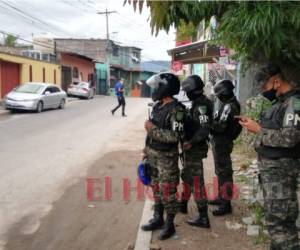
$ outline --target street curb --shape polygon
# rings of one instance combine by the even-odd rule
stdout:
[[[151,209],[153,204],[153,201],[151,201],[148,199],[146,199],[145,202],[143,212],[139,226],[138,232],[135,244],[134,250],[150,250],[150,246],[152,237],[152,231],[146,232],[141,229],[141,226],[144,224],[148,223],[148,222],[152,215],[151,213]]]

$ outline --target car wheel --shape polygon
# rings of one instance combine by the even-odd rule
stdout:
[[[65,107],[66,102],[65,99],[61,99],[59,107],[59,109],[64,109]]]
[[[36,111],[37,113],[41,113],[43,110],[43,102],[41,101],[39,101],[37,105]]]

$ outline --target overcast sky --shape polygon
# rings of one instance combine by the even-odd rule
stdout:
[[[143,60],[171,60],[166,51],[167,50],[174,47],[175,41],[174,29],[167,34],[163,31],[156,37],[151,35],[151,30],[148,20],[149,14],[149,10],[145,8],[142,14],[133,11],[133,7],[129,5],[123,5],[124,0],[50,0],[0,0],[0,30],[17,34],[21,37],[27,39],[32,39],[32,35],[37,36],[48,33],[48,36],[82,38],[106,38],[106,30],[105,15],[96,15],[97,11],[105,11],[106,7],[110,11],[118,11],[109,15],[109,26],[111,39],[118,41],[124,44],[139,47],[143,49],[142,54]]]

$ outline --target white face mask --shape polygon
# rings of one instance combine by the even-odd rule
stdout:
[[[166,84],[167,85],[168,83],[166,79],[162,79],[159,74],[155,74],[157,75],[154,75],[147,80],[146,83],[148,86],[154,89],[158,89],[159,88],[159,84],[162,83]]]

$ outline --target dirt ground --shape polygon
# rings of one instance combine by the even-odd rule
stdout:
[[[143,202],[135,200],[135,193],[132,192],[130,202],[124,201],[122,179],[129,178],[133,186],[136,181],[136,167],[140,158],[140,151],[120,151],[108,153],[101,158],[90,168],[87,176],[95,178],[100,178],[103,182],[106,175],[111,178],[111,201],[97,201],[91,202],[87,200],[86,187],[86,179],[82,178],[78,183],[70,187],[60,199],[54,204],[51,212],[42,220],[41,225],[37,232],[27,236],[19,233],[18,227],[22,227],[22,223],[26,223],[26,218],[21,222],[11,231],[6,249],[15,250],[47,250],[96,249],[110,250],[127,249],[128,244],[134,244],[139,223],[142,214]],[[105,193],[104,185],[101,185],[100,195],[103,197]],[[95,198],[99,197],[95,191]]]
[[[211,212],[214,208],[214,206],[210,206],[209,211],[210,209],[209,216],[211,225],[211,229],[202,229],[189,226],[186,222],[187,218],[192,218],[197,215],[197,211],[195,203],[193,201],[189,202],[189,211],[188,215],[178,214],[176,217],[176,225],[177,235],[169,240],[165,241],[161,241],[157,240],[159,231],[156,231],[153,235],[152,239],[153,247],[163,250],[222,250],[226,249],[233,250],[262,250],[263,247],[254,244],[254,238],[250,238],[246,233],[246,228],[237,229],[227,229],[226,222],[232,225],[236,223],[242,224],[241,219],[243,216],[247,216],[247,210],[238,199],[233,204],[233,213],[234,214],[222,217],[214,217]],[[206,185],[213,184],[214,172],[214,167],[211,152],[206,160],[205,158],[204,165]],[[237,155],[233,157],[234,167],[238,167],[243,157]]]

